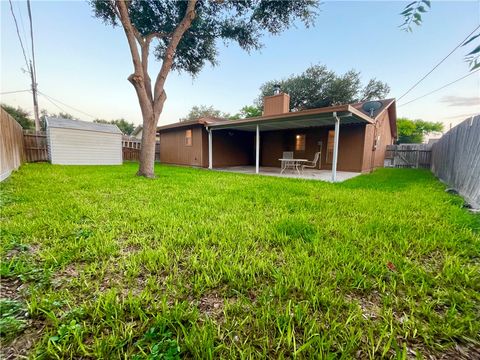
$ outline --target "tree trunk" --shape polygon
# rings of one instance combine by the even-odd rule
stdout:
[[[146,177],[151,178],[155,178],[154,171],[155,152],[156,134],[156,125],[158,119],[154,119],[152,112],[151,117],[143,119],[142,144],[140,154],[139,169],[137,175]]]

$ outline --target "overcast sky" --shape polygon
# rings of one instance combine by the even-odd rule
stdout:
[[[309,29],[299,26],[276,36],[265,36],[263,50],[249,54],[232,44],[227,47],[219,43],[219,65],[213,68],[207,65],[196,79],[186,74],[171,73],[167,81],[166,90],[168,98],[159,123],[164,124],[178,121],[194,105],[211,105],[225,112],[236,113],[243,105],[251,104],[258,95],[260,85],[266,81],[301,72],[313,64],[323,64],[340,74],[352,69],[360,71],[364,82],[373,77],[388,83],[392,89],[389,97],[399,97],[465,38],[480,22],[480,1],[433,2],[431,11],[424,15],[424,23],[410,34],[399,29],[402,19],[399,14],[405,6],[406,2],[326,2],[322,5],[314,27]],[[84,120],[124,118],[137,124],[141,124],[141,116],[134,89],[126,79],[132,71],[131,59],[122,29],[107,26],[93,16],[89,4],[84,1],[33,1],[32,8],[34,23],[38,86],[40,91],[57,100],[55,105],[42,96],[38,99],[41,107],[59,113],[60,108]],[[468,74],[469,68],[463,57],[470,48],[461,47],[424,81],[397,104],[397,115],[454,125],[468,116],[480,112],[480,71],[440,91],[404,106],[401,105]],[[30,87],[29,78],[21,69],[25,66],[8,1],[1,0],[1,92],[24,90]],[[18,1],[12,4],[20,27],[20,32],[29,53],[30,42],[25,39],[29,33],[26,2]],[[2,95],[0,102],[32,110],[31,94],[26,92]],[[160,65],[152,63],[151,73],[155,74]],[[82,111],[76,111],[66,105]]]

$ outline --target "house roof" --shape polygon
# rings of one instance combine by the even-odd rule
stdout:
[[[226,121],[228,120],[223,118],[207,117],[202,117],[195,120],[184,121],[157,127],[157,131],[162,130],[166,130],[175,128],[188,127],[194,125],[201,125],[208,126],[212,124]]]
[[[382,107],[375,111],[372,117],[362,107],[365,102],[318,108],[267,116],[262,116],[243,119],[231,120],[216,118],[201,118],[196,120],[176,123],[158,127],[157,130],[164,130],[168,129],[186,127],[194,125],[201,125],[213,129],[235,129],[247,131],[255,131],[257,125],[261,125],[261,131],[312,127],[334,125],[333,113],[336,113],[341,119],[342,124],[352,124],[359,123],[374,124],[377,119],[387,110],[391,112],[390,120],[392,131],[392,135],[396,138],[395,105],[395,99],[386,99],[384,100],[378,100],[382,103]]]
[[[52,128],[59,128],[90,131],[109,133],[122,134],[120,130],[116,125],[112,124],[108,124],[96,123],[84,121],[53,117],[47,117],[46,119],[47,127]]]
[[[142,125],[138,125],[133,131],[131,134],[133,136],[137,135],[139,132],[143,130],[143,126]]]

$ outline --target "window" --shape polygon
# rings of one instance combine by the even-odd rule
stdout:
[[[189,129],[185,131],[185,146],[192,146],[192,131],[193,130]]]
[[[304,134],[297,134],[295,137],[295,151],[305,151],[306,135]]]

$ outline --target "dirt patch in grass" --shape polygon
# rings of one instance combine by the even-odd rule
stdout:
[[[475,360],[480,359],[480,346],[472,344],[457,344],[453,347],[449,349],[442,351],[435,351],[427,348],[421,344],[407,344],[406,348],[407,350],[407,359],[418,359],[421,354],[421,358],[432,360],[449,360],[453,359],[458,360]]]
[[[127,245],[121,249],[120,253],[123,255],[127,255],[132,254],[138,252],[142,249],[142,246],[138,244],[129,244]]]
[[[1,297],[11,300],[23,300],[23,291],[25,290],[26,286],[20,279],[16,278],[0,278],[0,293]]]
[[[19,321],[24,324],[15,335],[15,337],[11,340],[0,338],[0,358],[5,360],[25,358],[36,342],[42,336],[44,325],[41,321],[30,319],[26,309],[22,309],[22,312],[14,317],[15,321]],[[19,303],[24,304],[24,298],[26,285],[17,278],[1,278],[0,281],[1,288],[0,294],[2,299],[19,302]]]
[[[381,297],[377,291],[373,291],[367,296],[363,296],[360,294],[352,293],[345,295],[349,302],[356,302],[359,306],[362,312],[363,317],[368,320],[374,320],[380,316],[381,308]]]
[[[23,254],[32,255],[36,254],[39,251],[40,247],[39,245],[31,245],[15,244],[13,248],[7,251],[5,255],[3,257],[2,261],[9,261]]]
[[[442,271],[444,263],[444,254],[443,254],[438,250],[436,250],[432,252],[424,255],[420,257],[419,262],[419,263],[427,272],[434,273],[438,273]]]
[[[224,310],[226,303],[233,304],[236,300],[235,298],[223,299],[217,292],[213,291],[203,295],[198,301],[192,301],[195,303],[202,315],[204,315],[220,323],[224,321]]]
[[[4,343],[3,340],[0,344],[0,358],[5,360],[26,358],[31,349],[33,349],[35,343],[42,337],[45,326],[42,321],[28,320],[27,328],[12,341],[9,343]]]

